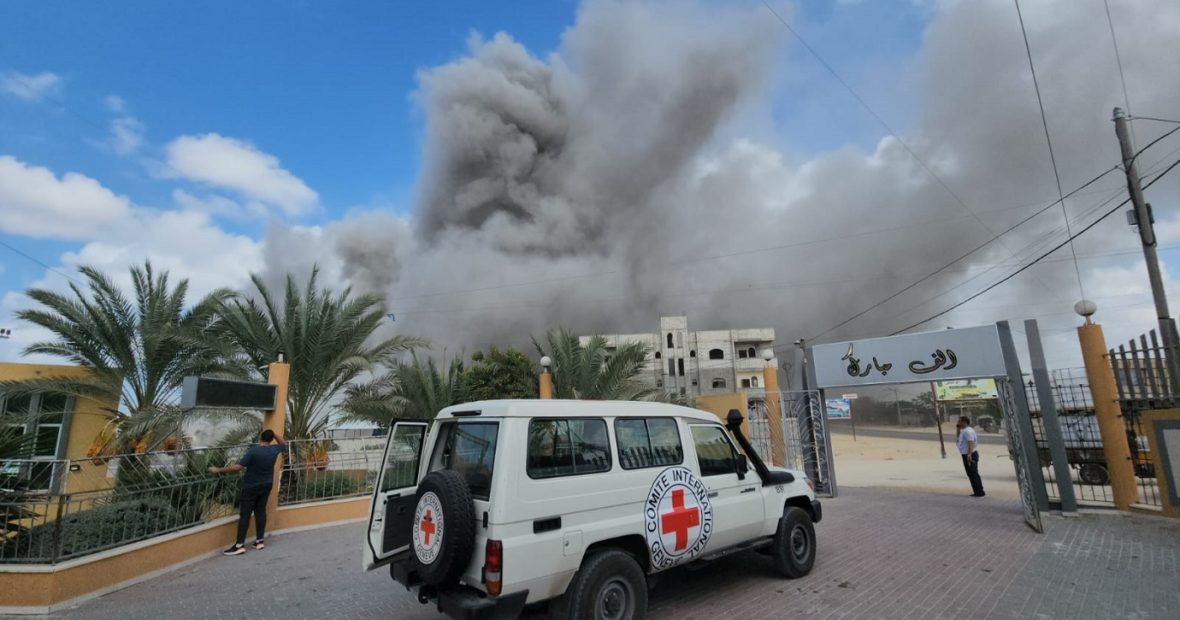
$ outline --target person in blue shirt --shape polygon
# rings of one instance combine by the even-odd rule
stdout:
[[[244,469],[240,499],[240,513],[235,544],[224,551],[222,555],[239,555],[245,553],[245,540],[249,525],[250,515],[254,515],[256,534],[256,539],[252,546],[258,550],[263,550],[266,521],[266,507],[272,489],[275,464],[278,457],[287,448],[287,444],[271,430],[262,431],[259,443],[249,448],[238,463],[224,467],[209,467],[208,471],[215,474],[240,472]]]

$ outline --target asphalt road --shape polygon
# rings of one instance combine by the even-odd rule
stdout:
[[[916,440],[927,440],[937,442],[938,436],[936,432],[930,431],[896,430],[877,427],[865,428],[861,427],[856,429],[857,436],[892,438]],[[999,435],[978,433],[980,444],[997,445],[1007,445],[1005,438]],[[837,434],[852,435],[852,430],[850,424],[842,423],[829,425],[830,432]],[[944,440],[953,448],[955,440],[954,434],[944,432]]]

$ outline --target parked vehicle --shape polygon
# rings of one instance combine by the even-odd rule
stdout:
[[[817,558],[814,525],[822,519],[822,508],[803,473],[765,466],[740,430],[742,414],[732,410],[724,425],[712,414],[669,404],[636,402],[521,400],[476,402],[444,409],[432,423],[398,422],[390,434],[382,472],[373,496],[364,550],[364,567],[370,570],[388,563],[393,578],[452,618],[515,618],[527,604],[546,602],[555,618],[637,620],[645,616],[649,577],[678,565],[707,561],[736,551],[757,550],[772,556],[775,569],[787,578],[807,575]]]
[[[1078,480],[1084,484],[1101,486],[1109,484],[1110,478],[1097,419],[1094,415],[1078,416],[1059,416],[1058,420],[1060,424],[1068,463],[1078,467]],[[1135,474],[1143,478],[1154,477],[1155,473],[1151,460],[1149,446],[1146,437],[1137,436],[1128,430],[1127,439],[1131,451]],[[1043,441],[1039,441],[1038,450],[1041,467],[1049,467],[1052,461],[1048,447]]]

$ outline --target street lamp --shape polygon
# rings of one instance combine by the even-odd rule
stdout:
[[[12,330],[7,328],[0,328],[0,339],[7,339],[11,338]]]

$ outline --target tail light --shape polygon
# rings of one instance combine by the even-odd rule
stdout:
[[[502,585],[503,555],[503,546],[501,541],[493,540],[489,539],[486,544],[485,555],[485,562],[483,570],[484,584],[489,595],[497,596],[501,593]]]

